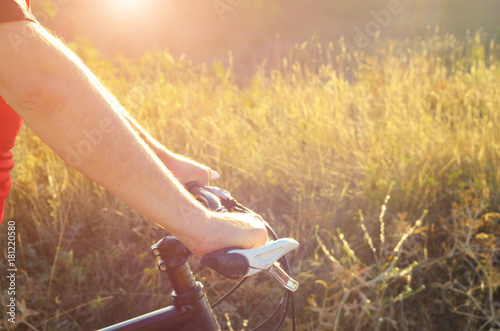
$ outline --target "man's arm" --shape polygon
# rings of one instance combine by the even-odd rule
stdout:
[[[208,167],[180,155],[173,153],[167,149],[155,139],[145,130],[127,113],[123,112],[122,116],[124,117],[134,130],[138,133],[141,138],[152,150],[161,161],[183,185],[194,181],[202,186],[208,185],[210,179],[215,179],[219,178],[219,174]]]
[[[182,241],[198,256],[223,247],[236,246],[247,248],[263,245],[267,237],[263,224],[255,218],[236,214],[218,214],[207,211],[188,194],[141,138],[119,114],[119,107],[97,79],[71,51],[38,24],[24,21],[0,24],[0,94],[53,151],[69,164],[113,193],[131,207],[169,230]],[[13,44],[12,39],[17,37],[24,41]]]

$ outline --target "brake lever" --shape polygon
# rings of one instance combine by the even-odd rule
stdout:
[[[212,186],[206,186],[203,188],[216,196],[221,199],[224,200],[232,199],[232,198],[231,194],[227,191],[218,187]]]
[[[295,280],[283,270],[277,261],[284,255],[299,246],[298,242],[289,238],[282,238],[257,248],[249,249],[227,249],[211,253],[204,256],[201,261],[201,264],[209,267],[226,277],[232,279],[237,279],[250,276],[266,269],[286,288],[294,292],[298,287],[299,283]]]

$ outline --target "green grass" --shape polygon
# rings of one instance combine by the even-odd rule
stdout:
[[[277,66],[263,65],[244,84],[235,77],[230,66],[191,63],[160,52],[145,54],[138,63],[123,58],[105,59],[83,42],[73,47],[142,125],[169,148],[205,163],[223,174],[216,184],[231,191],[237,199],[262,214],[282,236],[295,237],[302,247],[291,255],[296,277],[302,284],[296,296],[300,330],[412,330],[417,329],[486,330],[499,328],[500,240],[499,188],[500,180],[500,88],[499,47],[477,33],[463,43],[448,34],[414,42],[376,42],[369,54],[343,52],[341,44],[318,44],[314,39],[292,48]],[[160,277],[147,249],[165,233],[96,185],[67,167],[26,127],[17,140],[13,190],[7,202],[7,219],[15,219],[18,228],[17,267],[18,329],[64,330],[97,328],[159,308],[168,303],[170,288]],[[221,326],[241,329],[246,319],[254,326],[272,307],[265,299],[279,296],[276,282],[262,275],[230,298],[228,303],[216,309]],[[218,298],[232,283],[199,266],[194,262],[197,278],[204,282],[210,299]],[[1,280],[5,300],[6,280]]]

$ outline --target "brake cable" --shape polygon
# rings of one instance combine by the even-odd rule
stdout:
[[[212,309],[216,307],[223,301],[238,289],[248,278],[249,277],[246,277],[241,280],[226,293],[220,298],[215,302],[211,304],[211,307]]]
[[[278,330],[281,326],[286,318],[288,311],[291,305],[292,330],[296,331],[296,321],[294,296],[292,291],[285,289],[285,292],[278,305],[269,317],[268,317],[260,324],[256,327],[252,329],[252,331],[260,329],[276,316],[276,315],[282,308],[286,300],[286,306],[284,310],[283,315],[275,329]],[[237,202],[234,198],[231,197],[227,199],[220,199],[221,204],[229,211],[236,211],[242,213],[256,214],[256,213]],[[246,277],[241,280],[230,290],[210,306],[214,308],[226,299],[240,287],[249,277]],[[291,270],[286,256],[284,256],[278,260],[283,266],[284,270],[291,276]],[[262,220],[266,227],[266,228],[274,240],[279,239],[275,232],[266,221]]]

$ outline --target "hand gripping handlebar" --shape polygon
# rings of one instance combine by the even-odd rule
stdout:
[[[232,279],[238,279],[253,275],[263,270],[268,270],[283,286],[291,291],[295,291],[298,287],[299,283],[295,280],[282,269],[278,261],[281,258],[287,253],[299,246],[298,242],[292,239],[284,238],[269,242],[264,246],[252,249],[226,248],[206,255],[201,259],[201,264],[209,267],[226,277]],[[220,188],[209,186],[202,187],[195,183],[190,183],[185,186],[190,192],[194,196],[209,209],[219,212],[234,212],[252,213],[254,212],[243,206],[233,199],[230,193]],[[266,227],[270,229],[267,223]]]

